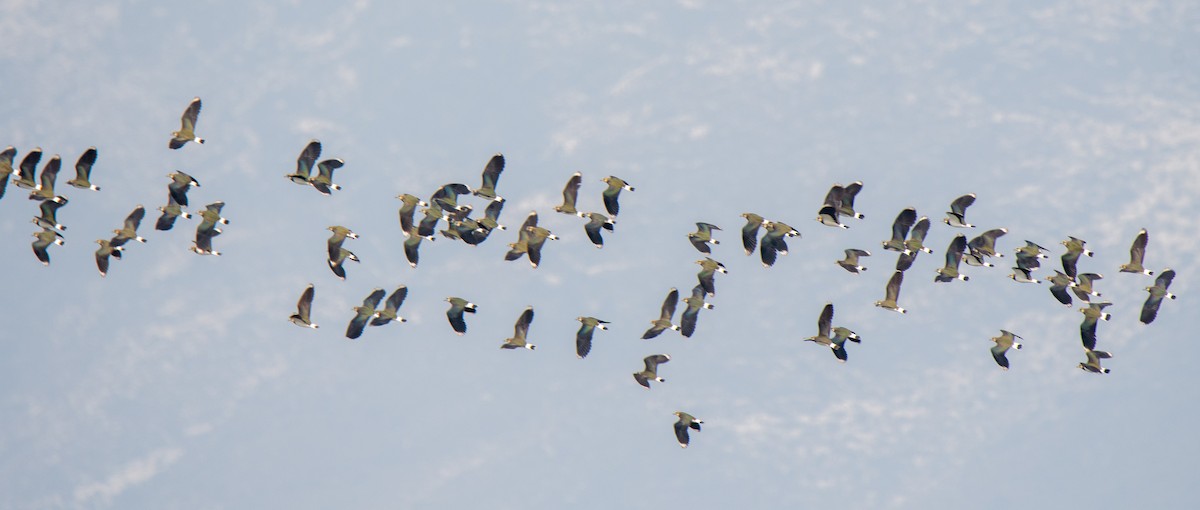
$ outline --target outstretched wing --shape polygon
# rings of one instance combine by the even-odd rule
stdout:
[[[661,320],[670,321],[675,313],[676,307],[679,301],[679,291],[675,288],[671,288],[661,307],[660,316]]]
[[[309,142],[300,154],[297,160],[296,174],[305,178],[309,178],[312,170],[323,149],[320,141],[314,139]]]

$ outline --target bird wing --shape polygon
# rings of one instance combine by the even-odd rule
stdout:
[[[679,291],[675,288],[671,288],[661,307],[660,315],[660,319],[670,322],[675,312],[677,304],[679,300]]]
[[[688,239],[692,246],[702,253],[711,254],[711,249],[706,242],[697,237],[693,235],[689,235]]]
[[[311,307],[315,292],[312,283],[302,292],[297,304],[298,315],[306,322],[310,320]]]
[[[29,183],[31,187],[36,173],[36,168],[42,156],[42,152],[40,148],[35,148],[28,153],[22,160],[17,169],[18,179],[19,182]]]
[[[99,248],[95,253],[95,258],[97,265],[99,271],[102,276],[106,275],[109,268],[110,257],[106,254],[102,255],[103,248]]]
[[[965,215],[965,209],[972,205],[976,198],[976,194],[968,194],[959,197],[952,202],[950,206],[951,208],[951,212],[961,217],[961,216]]]
[[[685,448],[689,443],[688,425],[684,423],[682,419],[674,424],[674,430],[678,443]]]
[[[1162,272],[1155,280],[1155,285],[1165,290],[1168,289],[1175,275],[1175,271],[1172,269],[1167,269]]]
[[[404,251],[406,258],[413,267],[416,267],[419,261],[419,246],[422,239],[418,234],[410,229],[411,235],[404,241]]]
[[[747,255],[750,255],[757,248],[757,235],[762,221],[748,221],[746,225],[742,229],[742,242]]]
[[[494,190],[499,178],[505,167],[505,157],[500,153],[496,153],[486,164],[481,176],[482,182],[481,189],[485,189]]]
[[[408,291],[407,286],[402,285],[394,290],[391,295],[387,299],[385,305],[385,309],[392,312],[396,312],[403,303],[407,295]]]
[[[467,328],[464,318],[464,313],[465,309],[463,307],[452,304],[446,313],[448,320],[455,332],[461,334],[466,332]]]
[[[844,189],[841,185],[834,185],[827,193],[824,200],[824,205],[835,208],[835,209],[841,206]]]
[[[355,316],[351,320],[348,325],[346,333],[346,337],[352,339],[356,339],[360,337],[368,321],[371,317],[371,314],[364,313],[367,310],[358,310]]]
[[[317,164],[318,172],[318,176],[314,178],[320,183],[325,184],[332,183],[333,175],[334,170],[338,169],[344,166],[344,160],[340,159],[326,159]]]
[[[649,380],[643,372],[633,373],[633,376],[639,385],[649,389],[650,387]]]
[[[759,248],[762,263],[766,266],[773,266],[777,259],[777,252],[776,247],[769,236],[769,234],[764,234],[763,239]]]
[[[385,295],[385,291],[380,288],[376,288],[363,300],[362,305],[363,308],[377,309],[379,304],[383,299]]]
[[[863,184],[861,181],[856,181],[843,187],[843,191],[841,199],[842,204],[852,209],[856,195],[861,191]]]
[[[617,216],[619,211],[619,205],[618,200],[620,192],[622,188],[619,186],[614,186],[611,182],[609,186],[602,194],[603,201],[607,212],[612,216]]]
[[[495,222],[498,222],[498,218],[505,204],[506,200],[502,199],[491,201],[485,209],[484,214],[485,218],[490,219]]]
[[[86,183],[90,178],[90,172],[97,158],[98,153],[96,147],[89,147],[79,158],[75,166],[77,179]]]
[[[918,252],[914,252],[911,254],[901,253],[899,254],[895,268],[898,271],[905,271],[909,269],[912,265],[916,257]]]
[[[1096,336],[1096,332],[1098,320],[1095,317],[1085,316],[1080,326],[1081,338],[1083,346],[1089,350],[1095,349],[1097,340]]]
[[[1130,255],[1131,265],[1143,265],[1145,249],[1148,242],[1148,234],[1146,230],[1142,229],[1135,238],[1130,249]]]
[[[181,131],[188,132],[194,131],[202,105],[200,97],[196,97],[190,103],[181,116]]]
[[[818,335],[824,337],[828,337],[830,332],[831,324],[834,312],[833,304],[826,304],[818,318]]]
[[[1055,298],[1061,303],[1068,306],[1072,305],[1072,299],[1065,286],[1056,285],[1052,285],[1049,290]]]
[[[1140,323],[1149,324],[1155,319],[1163,298],[1160,296],[1155,297],[1152,293],[1145,302],[1141,310],[1140,317]]]
[[[61,163],[61,159],[57,154],[49,159],[41,172],[40,179],[41,187],[42,191],[52,195],[56,181],[58,172],[60,171]]]
[[[990,349],[993,357],[998,365],[1005,369],[1009,369],[1009,363],[1006,354],[1008,348],[997,344]]]
[[[962,257],[963,252],[966,247],[966,239],[964,235],[958,234],[951,242],[948,246],[946,253],[946,267],[950,267],[957,268]]]
[[[916,213],[915,209],[910,207],[902,210],[895,219],[892,226],[892,240],[899,243],[903,243],[910,229],[916,221]]]
[[[603,246],[603,239],[601,233],[601,229],[605,223],[602,219],[594,218],[584,225],[584,229],[587,236],[592,243],[597,246]]]
[[[700,308],[696,303],[694,298],[687,299],[688,306],[681,315],[680,324],[680,332],[685,337],[691,337],[695,330],[696,325]]]
[[[654,354],[644,358],[645,370],[653,374],[656,374],[657,366],[668,362],[670,358],[668,356],[661,354]]]
[[[576,204],[578,192],[581,186],[582,180],[581,173],[577,172],[568,180],[562,192],[564,209],[573,209]]]
[[[897,302],[903,278],[903,271],[897,270],[890,279],[886,287],[886,299],[893,302]]]
[[[125,228],[133,230],[137,233],[138,226],[142,225],[142,220],[146,215],[146,209],[139,205],[125,218]]]
[[[711,270],[702,270],[696,274],[700,285],[706,294],[715,295],[715,271]]]
[[[524,339],[526,336],[531,323],[534,317],[534,312],[532,306],[524,310],[514,325],[514,338],[520,339]]]
[[[296,174],[305,178],[309,178],[313,167],[320,155],[322,150],[321,142],[314,139],[307,144],[300,154],[297,160]]]
[[[578,358],[585,358],[591,349],[591,345],[594,332],[594,326],[590,325],[585,322],[581,326],[576,335],[576,350]]]
[[[17,152],[15,148],[11,146],[7,146],[3,151],[0,151],[0,177],[7,176],[12,173],[14,169],[12,163]]]
[[[923,242],[927,234],[930,227],[930,220],[926,217],[921,217],[914,225],[910,233],[910,239],[919,242]]]

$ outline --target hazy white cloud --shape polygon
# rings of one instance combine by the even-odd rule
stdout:
[[[110,473],[103,481],[90,483],[78,486],[74,490],[74,499],[77,504],[98,504],[105,507],[111,503],[112,499],[131,488],[147,482],[178,461],[183,454],[183,450],[178,448],[159,448],[140,458],[129,462]]]

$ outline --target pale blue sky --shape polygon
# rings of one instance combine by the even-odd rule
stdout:
[[[518,508],[807,507],[838,508],[1187,507],[1193,500],[1200,394],[1190,330],[1200,211],[1200,10],[1191,2],[892,2],[865,6],[836,2],[511,2],[429,5],[362,1],[337,6],[321,2],[0,2],[1,145],[63,155],[66,239],[45,269],[29,253],[36,204],[11,184],[0,204],[0,257],[8,266],[0,334],[0,508]],[[965,269],[972,281],[934,285],[933,274],[954,231],[939,222],[952,199],[970,191],[980,196],[967,215],[980,228],[1008,227],[998,249],[1008,255],[1027,238],[1053,249],[1047,275],[1069,234],[1085,239],[1097,254],[1079,267],[1106,275],[1098,285],[1114,317],[1099,327],[1100,348],[1114,352],[1106,377],[1080,372],[1079,313],[1058,304],[1043,287],[1013,283],[1006,267]],[[531,209],[563,240],[547,243],[541,268],[501,259],[515,232],[498,232],[477,248],[443,239],[423,244],[419,269],[404,262],[395,194],[427,196],[448,181],[478,186],[480,170],[495,151],[508,157],[498,191],[509,200],[500,220],[515,227]],[[729,268],[692,338],[639,339],[669,288],[691,289],[700,256],[685,240],[697,220],[720,225],[714,256]],[[170,233],[152,230],[170,172],[178,168],[198,178],[191,210],[220,199],[231,222],[214,242],[223,257],[200,257],[188,251],[196,222],[182,219]],[[896,257],[879,249],[897,212],[908,205],[934,220],[929,246],[906,276],[900,300],[905,316],[875,308]],[[600,251],[590,246],[579,219],[552,212],[564,182],[576,170],[584,174],[579,208],[599,211],[602,176],[621,175],[638,189],[622,194],[620,220]],[[1136,321],[1150,278],[1116,272],[1139,228],[1150,230],[1147,266],[1176,268],[1175,294],[1150,327]],[[737,234],[747,210],[790,223],[804,234],[770,270],[742,253]],[[342,336],[352,308],[375,287],[409,286],[404,323],[369,329],[355,342]],[[335,176],[345,189],[328,198],[283,179],[312,137],[347,164]],[[137,244],[100,279],[93,249],[139,203],[150,211]],[[843,366],[808,338],[824,303],[864,338]],[[867,217],[836,231],[812,221],[831,183],[865,181],[855,206]],[[326,225],[345,224],[363,237],[346,245],[363,259],[339,282],[324,265]],[[193,95],[205,101],[197,131],[208,143],[171,152],[166,141]],[[465,296],[480,306],[466,336],[456,337],[444,319],[445,296]],[[579,314],[611,320],[586,360],[575,359],[573,340]],[[997,369],[987,350],[1001,327],[1026,338],[1008,373]],[[534,305],[533,352],[498,349],[523,308]],[[65,186],[75,157],[92,144],[100,150],[90,193]],[[286,321],[306,284],[316,285],[312,332]],[[671,436],[675,409],[706,420],[686,451]],[[672,355],[650,392],[630,376],[652,352]],[[833,265],[849,246],[873,251],[860,277]]]

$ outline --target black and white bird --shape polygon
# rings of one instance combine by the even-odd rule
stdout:
[[[661,382],[665,382],[665,379],[657,375],[657,367],[662,364],[666,363],[670,360],[670,356],[665,354],[654,354],[644,358],[644,370],[634,373],[633,376],[639,385],[643,386],[647,389],[651,389],[650,381]]]
[[[835,262],[837,264],[850,273],[857,274],[867,269],[866,267],[859,265],[859,258],[870,256],[870,252],[860,249],[850,248],[844,250],[845,256],[844,258]]]
[[[195,127],[198,121],[198,116],[201,110],[201,98],[195,97],[189,104],[181,116],[181,125],[180,130],[172,132],[172,137],[169,143],[169,148],[174,149],[178,149],[184,146],[188,142],[194,142],[200,144],[205,143],[205,140],[195,134]]]
[[[1157,277],[1154,285],[1144,288],[1150,293],[1142,308],[1140,316],[1140,321],[1145,324],[1150,324],[1155,319],[1163,299],[1168,298],[1173,300],[1176,299],[1176,295],[1168,291],[1170,285],[1175,275],[1175,271],[1171,269],[1166,269]]]
[[[937,269],[937,275],[934,282],[950,282],[956,279],[964,281],[968,281],[969,277],[960,273],[958,269],[963,253],[966,248],[966,240],[965,236],[960,234],[955,237],[947,247],[945,265],[941,268]]]
[[[1119,268],[1120,272],[1139,273],[1149,276],[1154,275],[1153,271],[1149,270],[1143,266],[1145,251],[1148,241],[1148,233],[1144,228],[1139,231],[1132,244],[1130,250],[1130,262],[1126,264],[1122,264]]]
[[[501,346],[502,349],[513,349],[524,348],[530,350],[534,350],[537,346],[527,341],[527,337],[528,331],[534,317],[534,308],[531,306],[526,308],[518,318],[514,325],[514,333],[512,337],[506,339]]]
[[[677,411],[673,413],[678,419],[674,425],[674,430],[677,441],[681,448],[685,448],[690,444],[689,432],[689,428],[697,431],[701,431],[702,420],[682,411]]]
[[[991,348],[992,355],[995,361],[1002,369],[1009,370],[1009,362],[1006,356],[1007,351],[1011,348],[1021,349],[1022,345],[1014,340],[1021,337],[1002,328],[1001,335],[990,339],[996,345]]]
[[[898,271],[894,272],[886,287],[885,299],[875,302],[874,306],[898,312],[904,314],[907,310],[899,306],[897,302],[903,278],[903,271]]]
[[[964,228],[972,228],[975,226],[966,222],[965,213],[967,208],[975,202],[976,195],[972,193],[956,198],[950,205],[951,211],[947,212],[947,217],[943,219],[944,223],[953,227]]]
[[[297,304],[297,312],[291,315],[288,320],[299,326],[313,329],[317,329],[319,326],[311,321],[311,308],[315,293],[313,284],[309,284],[302,293]]]
[[[679,301],[679,294],[677,288],[671,288],[668,294],[662,304],[659,318],[651,321],[652,325],[643,335],[641,339],[650,339],[658,336],[664,331],[668,329],[678,331],[681,327],[672,323],[672,319]]]

